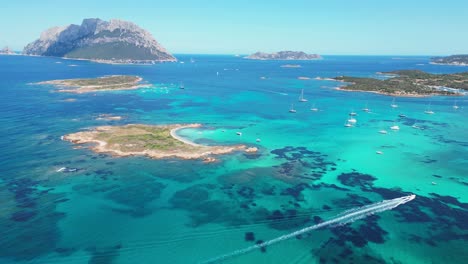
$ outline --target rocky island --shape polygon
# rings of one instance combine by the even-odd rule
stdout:
[[[206,162],[212,162],[217,160],[212,156],[226,154],[237,151],[254,152],[258,150],[255,148],[248,148],[244,145],[218,146],[210,146],[200,145],[187,140],[180,137],[176,134],[177,130],[185,128],[196,128],[202,126],[199,124],[192,124],[182,125],[178,124],[170,125],[150,125],[133,124],[122,126],[104,126],[98,127],[90,131],[79,132],[66,135],[62,139],[77,144],[93,143],[96,144],[90,148],[97,153],[110,153],[116,156],[146,156],[157,159],[170,158],[193,159],[202,159]]]
[[[278,51],[280,52],[270,53],[257,52],[253,54],[246,57],[245,56],[246,59],[259,60],[312,60],[321,59],[321,56],[317,54],[308,54],[304,52],[300,51]]]
[[[23,54],[28,55],[50,56],[79,59],[91,60],[104,63],[143,63],[168,62],[176,61],[176,58],[172,55],[156,41],[150,33],[131,22],[113,19],[109,21],[105,21],[97,19],[84,19],[81,25],[76,25],[72,24],[67,26],[50,28],[42,33],[39,39],[27,45],[23,50]]]
[[[386,72],[382,74],[394,75],[394,77],[383,80],[372,78],[341,76],[333,78],[334,80],[349,83],[347,85],[339,87],[340,90],[353,91],[370,92],[394,96],[404,96],[413,97],[437,95],[461,95],[463,91],[468,91],[468,72],[464,72],[451,74],[432,74],[417,70],[402,70],[398,71]]]
[[[54,80],[35,83],[33,84],[44,85],[51,85],[58,88],[58,92],[83,93],[103,91],[125,90],[129,90],[141,88],[150,87],[150,85],[142,83],[143,79],[139,76],[121,75],[111,75],[96,78],[82,79],[72,79]]]
[[[468,54],[464,54],[466,55],[454,55],[443,57],[435,57],[431,58],[431,63],[434,64],[452,65],[463,66],[468,66]]]

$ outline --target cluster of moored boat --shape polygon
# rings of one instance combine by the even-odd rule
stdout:
[[[344,124],[345,127],[352,127],[357,123],[357,119],[354,117],[358,114],[357,113],[353,111],[351,111],[348,118],[347,119]],[[431,104],[429,103],[424,113],[431,115],[436,113],[430,108]],[[299,102],[307,102],[308,100],[304,98],[304,91],[302,88],[299,98]],[[390,105],[391,108],[396,108],[400,107],[396,104],[395,99],[395,97]],[[297,111],[294,107],[294,104],[291,104],[291,108],[289,110],[290,113],[297,113]],[[396,130],[395,131],[400,129],[398,125],[395,124],[389,128],[392,130]],[[310,110],[316,112],[320,111],[319,110],[314,104]],[[361,110],[368,113],[370,113],[370,111],[366,103],[366,107]],[[408,117],[405,114],[401,113],[398,115],[400,118],[404,118]],[[456,110],[460,108],[459,107],[455,102],[452,108]],[[383,134],[387,134],[387,130],[380,130],[379,133]],[[414,125],[413,128],[419,128],[418,126]]]

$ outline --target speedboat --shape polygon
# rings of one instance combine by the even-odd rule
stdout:
[[[386,134],[389,133],[385,130],[380,130],[379,133],[382,134]]]

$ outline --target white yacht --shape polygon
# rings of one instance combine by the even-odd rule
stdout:
[[[380,130],[379,133],[382,134],[386,134],[389,133],[385,130]]]
[[[400,130],[399,126],[398,125],[394,125],[390,127],[391,130],[395,130],[396,131]]]
[[[351,118],[348,119],[347,122],[350,123],[354,124],[358,121],[356,119],[351,117]]]

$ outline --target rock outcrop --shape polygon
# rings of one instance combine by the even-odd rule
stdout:
[[[84,19],[81,25],[76,25],[72,24],[64,27],[54,27],[47,30],[42,33],[39,39],[27,45],[23,50],[23,54],[30,55],[50,56],[81,59],[87,59],[101,62],[116,63],[149,63],[171,61],[176,61],[176,58],[172,55],[156,41],[150,33],[131,22],[113,19],[109,21],[105,21],[97,19]]]
[[[263,60],[310,60],[321,59],[321,56],[317,54],[308,54],[304,52],[298,51],[282,51],[274,53],[269,53],[257,52],[253,54],[246,57],[245,56],[246,59]]]

